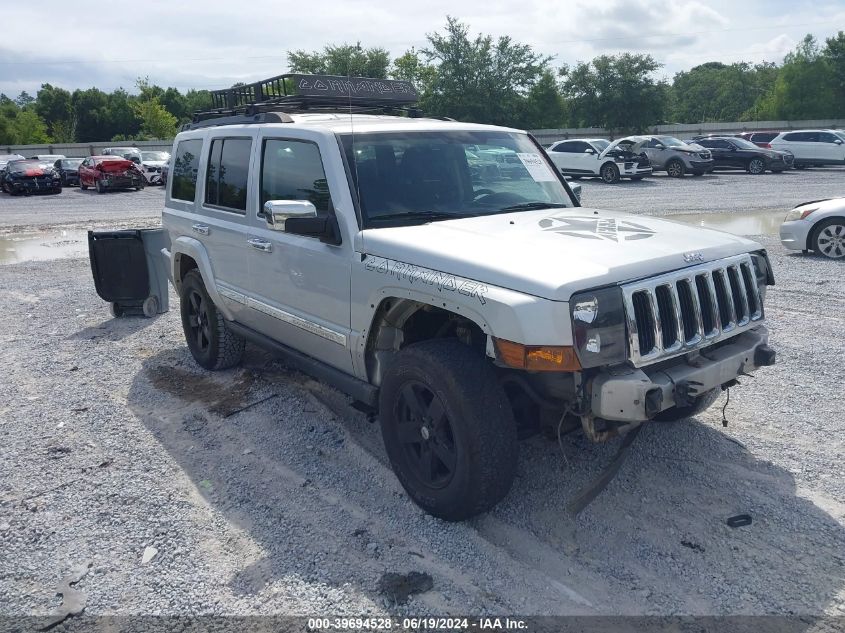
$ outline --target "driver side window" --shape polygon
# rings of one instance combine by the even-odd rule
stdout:
[[[316,144],[311,142],[279,139],[265,139],[262,151],[262,160],[259,203],[259,214],[267,200],[292,200],[309,201],[316,207],[318,218],[330,215],[333,209],[326,177],[319,150]]]

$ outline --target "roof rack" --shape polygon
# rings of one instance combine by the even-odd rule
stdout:
[[[323,75],[285,74],[260,81],[211,92],[212,110],[193,113],[193,123],[182,127],[186,129],[236,123],[280,122],[293,122],[285,113],[306,112],[391,112],[402,111],[413,117],[421,116],[419,110],[412,106],[419,100],[416,88],[408,81]]]

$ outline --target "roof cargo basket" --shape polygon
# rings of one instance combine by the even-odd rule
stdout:
[[[260,81],[211,92],[213,110],[195,113],[193,118],[194,124],[211,119],[241,116],[252,117],[263,112],[350,111],[358,112],[406,110],[410,116],[418,116],[418,112],[412,107],[418,100],[417,90],[410,82],[397,80],[321,75],[285,74]]]

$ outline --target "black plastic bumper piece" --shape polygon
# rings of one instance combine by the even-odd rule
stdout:
[[[644,405],[645,407],[645,413],[648,418],[652,418],[653,417],[662,410],[663,398],[663,391],[659,388],[653,388],[646,392]]]
[[[756,347],[754,361],[757,367],[774,365],[776,361],[776,351],[767,344],[764,344]]]

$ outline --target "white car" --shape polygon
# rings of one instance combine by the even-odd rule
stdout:
[[[647,157],[633,153],[617,145],[613,145],[606,139],[595,138],[593,139],[572,139],[559,141],[551,145],[547,150],[548,155],[562,174],[576,178],[585,177],[600,177],[605,183],[616,183],[622,178],[629,178],[639,180],[652,173],[652,167]]]
[[[771,148],[775,150],[789,150],[794,156],[794,164],[797,169],[815,165],[820,166],[830,164],[845,164],[845,132],[834,130],[800,130],[779,133],[770,143]]]
[[[162,177],[162,169],[170,161],[170,153],[161,151],[141,151],[141,163],[140,168],[148,184],[153,185],[163,184]]]
[[[806,252],[810,250],[832,259],[841,259],[845,257],[845,196],[831,199],[803,203],[793,208],[786,216],[780,228],[781,243],[788,249]]]

